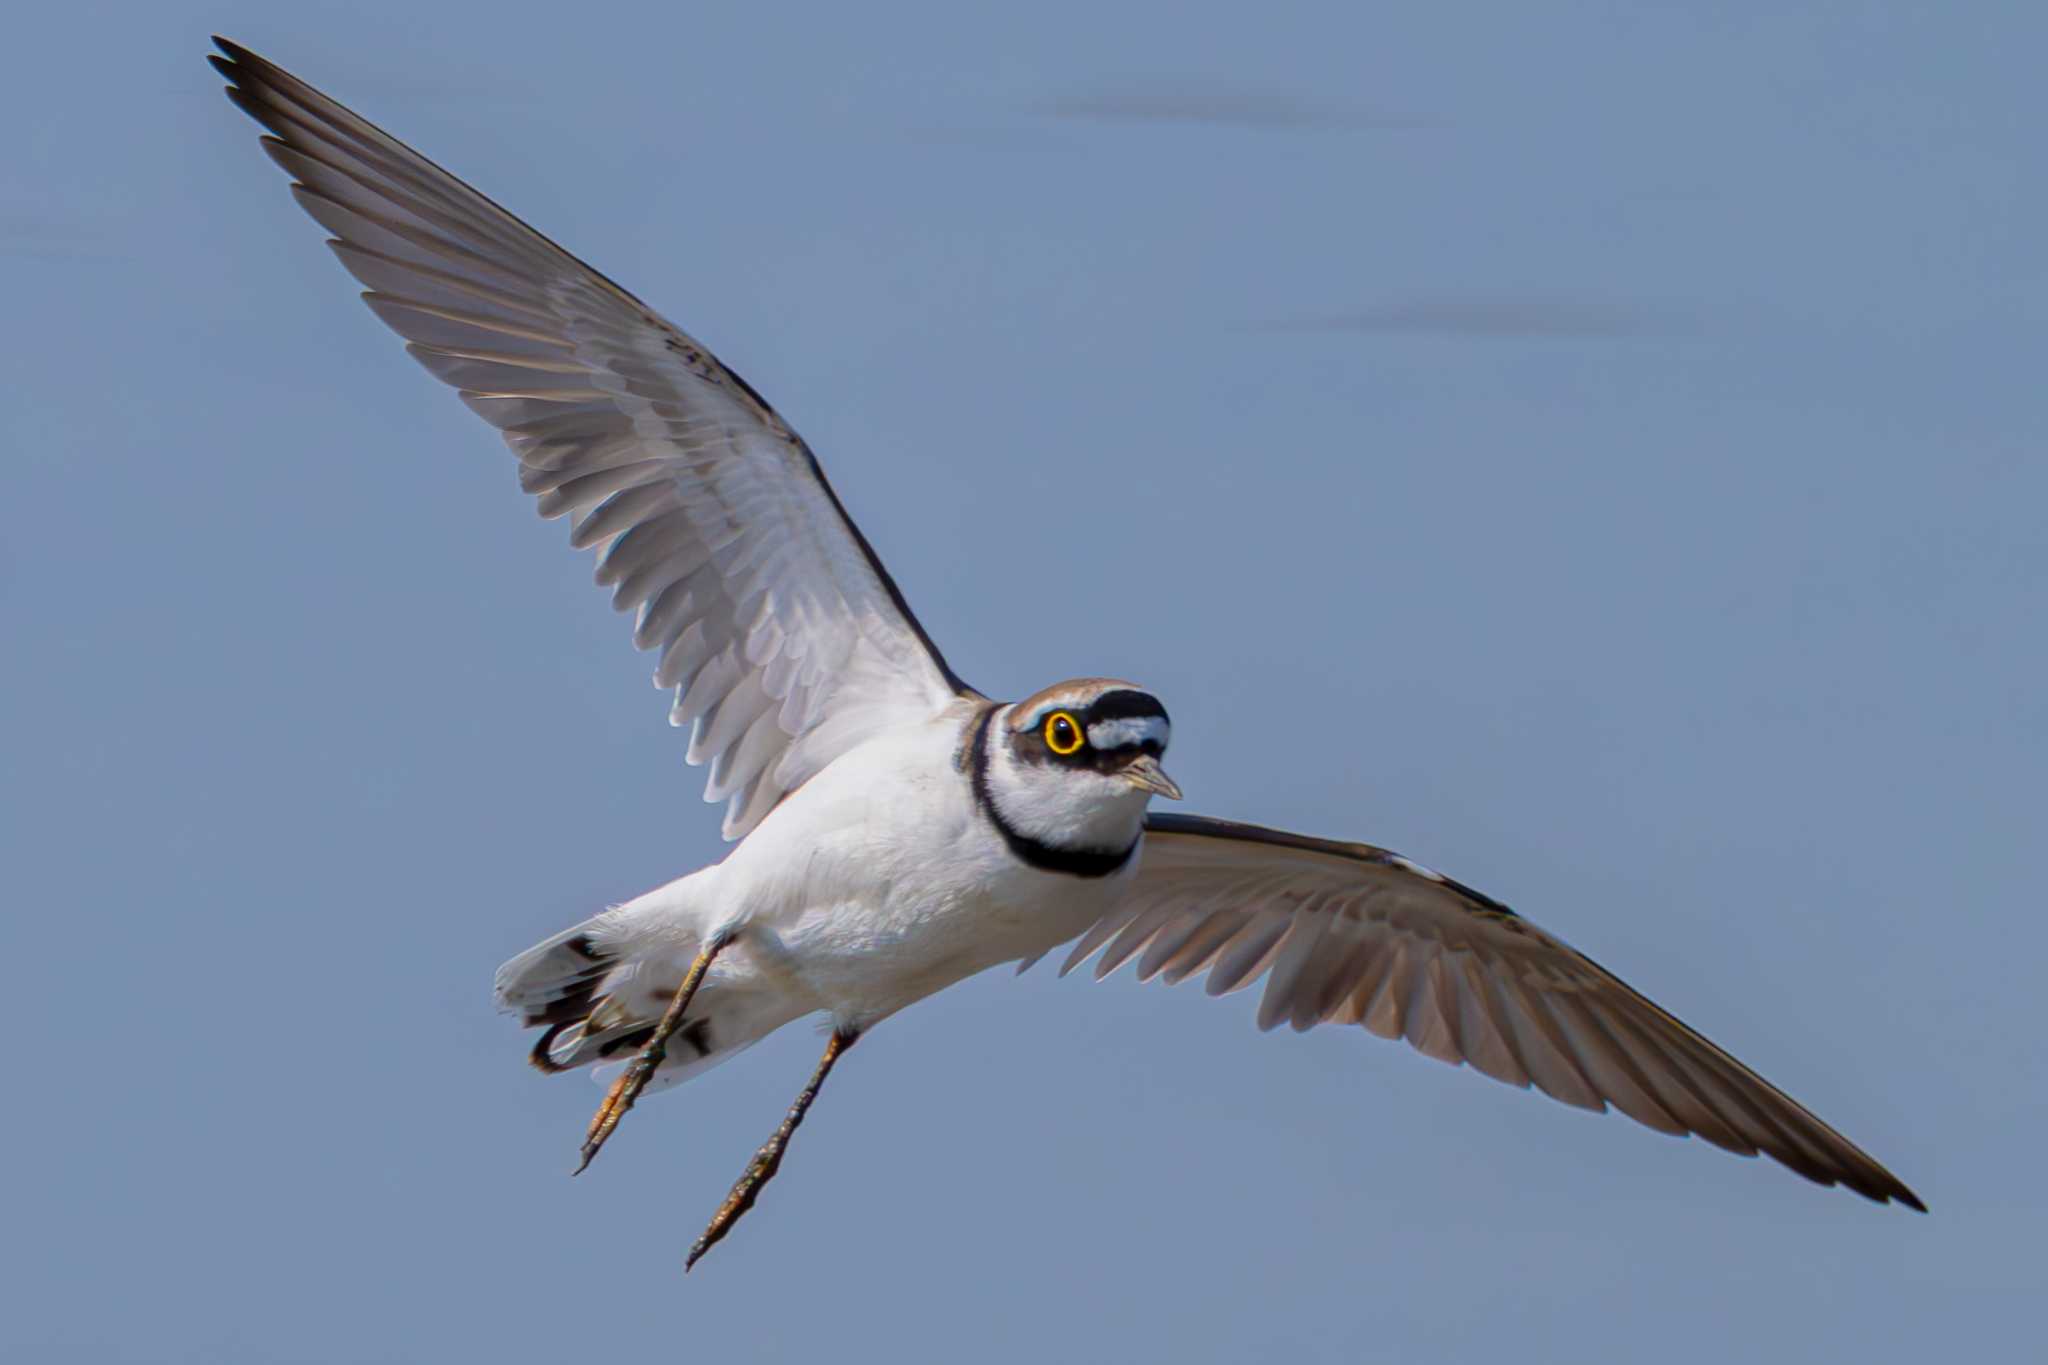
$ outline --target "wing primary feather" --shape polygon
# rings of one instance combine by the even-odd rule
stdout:
[[[1574,1044],[1573,1055],[1594,1082],[1605,1099],[1633,1119],[1652,1129],[1674,1135],[1684,1135],[1690,1129],[1658,1103],[1646,1081],[1639,1074],[1635,1066],[1602,1028],[1596,1016],[1575,995],[1552,995],[1545,995],[1542,1001]]]
[[[641,460],[604,468],[563,481],[537,498],[536,509],[543,518],[552,519],[583,508],[593,506],[617,492],[661,477],[661,469],[657,461]]]
[[[1598,1090],[1574,1061],[1570,1045],[1547,1012],[1530,1000],[1506,963],[1498,961],[1488,980],[1501,999],[1502,1013],[1513,1022],[1521,1037],[1520,1053],[1536,1084],[1554,1099],[1584,1109],[1603,1113],[1607,1107]]]
[[[573,347],[559,337],[485,313],[421,299],[404,292],[386,292],[374,288],[361,294],[362,301],[393,331],[415,342],[446,347],[476,346],[487,340],[508,356],[549,357],[574,361]]]
[[[1694,1097],[1730,1126],[1740,1129],[1745,1142],[1806,1177],[1824,1185],[1834,1183],[1828,1176],[1837,1163],[1800,1133],[1798,1124],[1786,1122],[1753,1094],[1746,1078],[1728,1075],[1716,1059],[1692,1045],[1696,1036],[1665,1037],[1660,1048],[1667,1058],[1655,1074]],[[1609,1028],[1618,1035],[1644,1037],[1640,1026],[1618,1010]],[[1674,1064],[1670,1054],[1674,1054],[1693,1065]],[[1658,1043],[1645,1039],[1643,1046],[1657,1049]]]
[[[1269,973],[1257,1017],[1258,1026],[1266,1031],[1284,1022],[1301,1032],[1315,1022],[1305,998],[1319,990],[1319,967],[1318,954],[1331,929],[1335,915],[1323,904],[1304,903],[1296,908],[1294,929],[1277,954]]]
[[[1404,1035],[1412,1047],[1427,1056],[1455,1065],[1466,1060],[1458,1039],[1454,1004],[1446,998],[1449,985],[1443,976],[1441,955],[1436,952],[1422,951],[1413,955],[1411,965],[1411,1006]]]
[[[597,562],[593,578],[598,585],[616,585],[633,573],[661,563],[672,569],[662,586],[682,579],[697,566],[692,562],[703,543],[687,511],[680,507],[655,508],[669,501],[666,484],[657,480],[635,485],[607,497],[579,527],[573,541],[596,529],[626,524]],[[613,603],[618,608],[634,606],[654,594],[644,591],[631,601]]]
[[[561,334],[562,321],[546,309],[543,301],[480,281],[420,260],[410,260],[337,236],[326,243],[347,270],[372,291],[410,299],[458,317],[483,319],[474,324],[563,345],[570,344]]]
[[[1344,971],[1334,984],[1339,993],[1329,1003],[1326,1014],[1328,1021],[1343,1024],[1363,1024],[1365,1013],[1385,976],[1387,963],[1393,947],[1392,936],[1378,922],[1368,921],[1361,925],[1359,942],[1346,961]]]
[[[1715,1097],[1699,1084],[1691,1060],[1645,1033],[1624,1011],[1611,1008],[1596,1008],[1588,1002],[1588,1010],[1619,1049],[1630,1058],[1635,1074],[1642,1078],[1661,1107],[1703,1140],[1746,1157],[1771,1144],[1771,1129],[1723,1097]]]
[[[735,838],[837,756],[890,726],[921,724],[979,696],[950,669],[804,442],[744,379],[625,290],[418,153],[295,77],[225,40],[213,65],[229,80],[228,99],[265,128],[262,149],[291,179],[292,199],[329,234],[338,261],[366,287],[365,302],[423,366],[505,436],[542,516],[572,515],[571,544],[603,552],[598,573],[621,609],[636,608],[635,645],[663,650],[657,676],[678,689],[669,718],[692,729],[689,761],[715,764],[707,785],[726,796],[725,834]],[[752,706],[772,706],[772,725],[736,725]],[[743,688],[754,691],[695,724]]]
[[[1246,917],[1233,906],[1210,912],[1199,919],[1189,933],[1170,954],[1162,956],[1156,963],[1141,961],[1139,970],[1141,978],[1159,974],[1168,984],[1176,984],[1212,963],[1224,944],[1242,927]]]
[[[1250,923],[1222,949],[1204,984],[1205,992],[1212,997],[1228,994],[1249,984],[1266,968],[1289,927],[1290,919],[1284,912],[1264,911],[1254,915]]]
[[[1058,975],[1065,977],[1113,938],[1137,916],[1138,908],[1125,906],[1114,909],[1103,917],[1080,938],[1058,970]]]
[[[1529,1069],[1518,1051],[1513,1029],[1495,1010],[1486,979],[1486,967],[1469,948],[1451,955],[1450,970],[1456,975],[1460,1039],[1465,1057],[1474,1067],[1495,1080],[1523,1089],[1532,1084]]]
[[[617,548],[617,540],[669,513],[681,513],[682,509],[671,488],[661,482],[653,482],[616,493],[591,509],[574,527],[571,536],[572,548],[584,549],[602,545],[611,540],[599,562],[601,573]]]
[[[1171,920],[1175,907],[1163,905],[1146,909],[1123,928],[1097,961],[1093,970],[1096,980],[1103,979],[1115,971],[1143,948],[1157,930]]]
[[[1361,1022],[1368,1031],[1390,1041],[1402,1038],[1407,1030],[1408,999],[1412,974],[1408,963],[1409,945],[1406,940],[1395,940],[1385,962],[1381,983],[1361,1011]]]
[[[716,647],[707,634],[703,620],[694,620],[676,633],[664,649],[654,677],[655,685],[664,689],[683,686],[691,682],[712,656]],[[648,632],[653,639],[668,632],[671,623],[665,618],[671,613],[679,618],[690,604],[690,587],[687,579],[666,588],[649,611]],[[682,602],[671,603],[671,594],[682,593]],[[658,633],[650,629],[658,622],[661,628]]]

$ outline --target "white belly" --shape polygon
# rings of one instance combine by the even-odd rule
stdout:
[[[899,1008],[995,964],[1036,955],[1084,931],[1116,901],[1137,860],[1108,877],[1090,878],[1032,868],[1019,861],[974,802],[968,779],[953,763],[959,725],[946,721],[880,739],[841,757],[772,812],[723,863],[699,876],[704,907],[737,918],[740,937],[730,951],[731,985],[776,989],[804,1008],[829,1010],[840,1023],[864,1028]]]

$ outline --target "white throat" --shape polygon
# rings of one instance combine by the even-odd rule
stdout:
[[[1015,707],[1003,707],[993,719],[987,741],[989,760],[987,779],[990,800],[1005,823],[1021,835],[1064,851],[1115,852],[1129,848],[1141,832],[1149,794],[1120,776],[1056,765],[1019,762],[1012,751],[1008,729]]]

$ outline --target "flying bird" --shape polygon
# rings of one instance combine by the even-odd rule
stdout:
[[[600,551],[595,577],[634,618],[634,644],[658,655],[654,683],[673,694],[670,724],[689,727],[688,762],[709,765],[707,800],[724,803],[725,859],[593,916],[516,956],[496,973],[496,1001],[540,1033],[529,1057],[544,1072],[623,1064],[585,1133],[581,1171],[641,1095],[688,1080],[794,1020],[825,1015],[829,1038],[814,1073],[690,1250],[686,1269],[732,1229],[779,1167],[790,1139],[844,1051],[902,1008],[993,965],[1032,962],[1071,941],[1062,973],[1093,958],[1098,979],[1133,960],[1140,980],[1204,978],[1211,996],[1264,983],[1258,1026],[1348,1024],[1590,1111],[1612,1106],[1647,1127],[1774,1159],[1810,1180],[1925,1209],[1898,1178],[1815,1115],[1585,956],[1492,898],[1382,848],[1149,809],[1182,793],[1161,765],[1172,729],[1162,700],[1135,683],[1105,678],[1063,680],[1017,702],[987,698],[951,668],[801,438],[738,374],[650,307],[424,157],[269,61],[217,38],[229,99],[269,131],[261,142],[376,314],[424,367],[502,434],[543,517],[569,517],[571,544]]]

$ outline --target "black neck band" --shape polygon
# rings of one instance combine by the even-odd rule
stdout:
[[[1142,833],[1123,849],[1110,851],[1064,849],[1021,833],[1008,822],[995,803],[989,782],[993,720],[998,708],[991,705],[983,714],[967,750],[969,775],[977,806],[1003,838],[1013,855],[1033,868],[1087,878],[1101,878],[1123,869],[1137,849]]]

